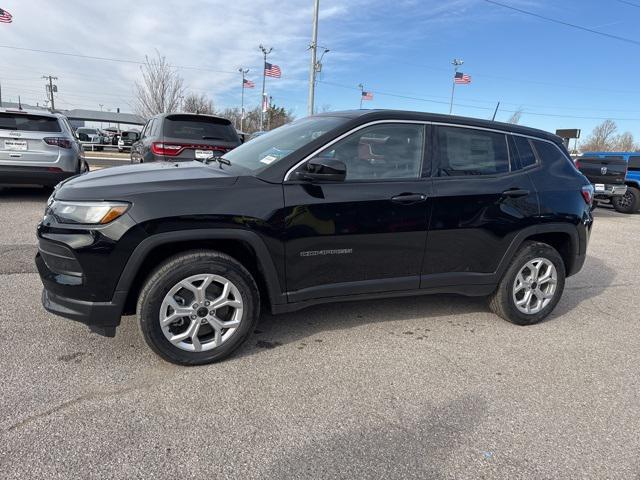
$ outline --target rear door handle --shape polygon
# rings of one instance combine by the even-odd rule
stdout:
[[[505,197],[509,197],[513,198],[522,197],[526,196],[530,194],[530,191],[525,189],[512,188],[502,192],[502,196]]]
[[[422,194],[414,194],[408,193],[406,194],[402,194],[392,197],[391,200],[392,202],[406,205],[418,203],[426,201],[428,195]]]

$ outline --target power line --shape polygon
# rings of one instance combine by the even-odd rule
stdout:
[[[617,0],[618,2],[632,6],[638,8],[640,8],[640,4],[638,4],[625,0]]]
[[[606,120],[608,119],[618,121],[640,121],[640,118],[625,118],[597,117],[568,115],[547,113],[524,110],[524,114],[543,117],[564,118],[590,120]],[[442,101],[434,100],[413,96],[371,89],[372,92],[378,95],[387,96],[404,99],[445,105],[449,105],[449,101]],[[495,107],[486,107],[461,103],[455,103],[456,106],[489,111],[493,111]],[[321,83],[351,90],[359,90],[359,88],[354,86],[334,83],[321,80],[317,81]],[[510,113],[514,113],[518,110],[509,110],[501,109],[501,112]]]
[[[141,65],[145,65],[146,62],[136,60],[110,57],[104,57],[55,51],[20,47],[9,45],[0,45],[0,48],[49,54],[88,59],[114,62]],[[235,72],[222,70],[217,68],[196,66],[180,65],[170,65],[171,67],[179,69],[188,69],[208,71],[214,71],[220,73],[230,73],[235,74]]]
[[[484,0],[485,2],[515,11],[550,22],[566,26],[613,39],[640,46],[640,41],[635,40],[599,31],[586,27],[548,17],[501,3],[494,0]]]

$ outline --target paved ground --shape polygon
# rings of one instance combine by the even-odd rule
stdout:
[[[599,208],[587,263],[583,272],[569,280],[564,296],[553,317],[540,325],[520,329],[489,314],[483,300],[441,296],[322,306],[278,317],[265,317],[248,344],[231,359],[220,364],[196,368],[180,368],[163,362],[146,348],[133,318],[126,318],[114,340],[91,335],[86,328],[45,313],[39,305],[40,284],[31,259],[35,252],[33,232],[48,194],[36,190],[0,192],[0,473],[1,478],[125,478],[430,478],[475,479],[479,478],[640,479],[640,316],[638,310],[640,263],[636,239],[640,238],[640,215],[625,216]]]

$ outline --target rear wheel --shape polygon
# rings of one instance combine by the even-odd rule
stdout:
[[[195,251],[176,256],[166,262],[153,273],[143,287],[138,303],[139,324],[146,342],[161,357],[173,363],[185,365],[196,365],[210,363],[227,357],[245,341],[255,327],[259,316],[259,293],[252,275],[236,260],[222,253],[211,251]]]
[[[529,325],[537,323],[550,314],[557,304],[563,292],[565,281],[565,266],[562,258],[554,248],[546,244],[538,242],[526,242],[516,255],[503,277],[497,289],[490,299],[490,309],[499,316],[513,323],[520,325]]]
[[[627,191],[624,195],[612,197],[611,201],[616,211],[627,214],[637,212],[640,208],[640,190],[635,187],[628,186]]]

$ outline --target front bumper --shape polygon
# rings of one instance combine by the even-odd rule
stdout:
[[[96,302],[84,301],[61,296],[49,291],[45,288],[42,293],[42,301],[43,307],[49,312],[85,324],[94,332],[104,336],[111,337],[115,336],[116,328],[120,323],[121,315],[126,297],[126,292],[116,292],[111,302]]]

